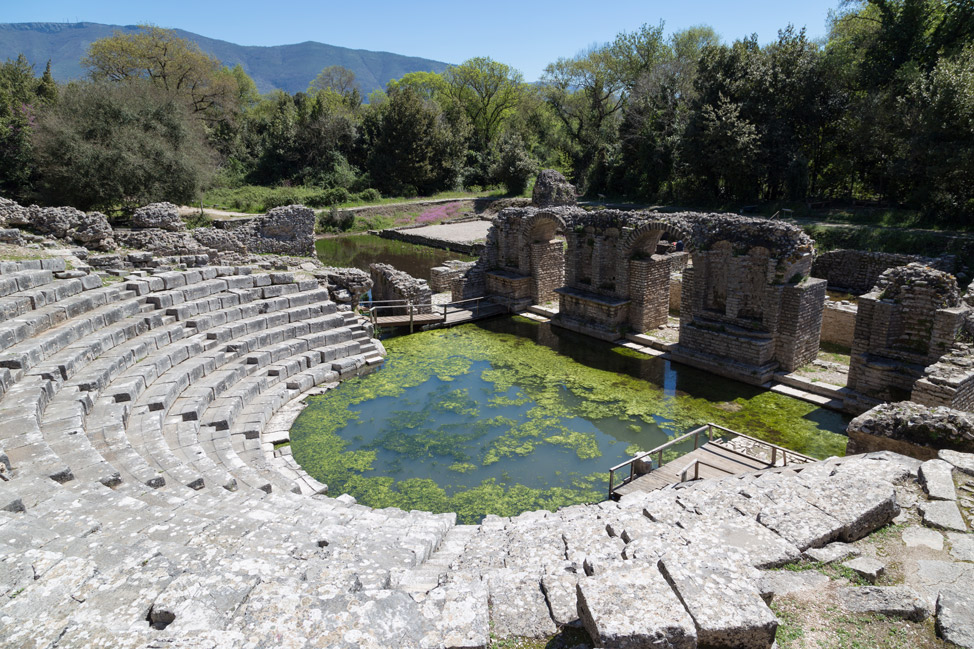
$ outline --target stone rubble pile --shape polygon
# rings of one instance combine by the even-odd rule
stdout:
[[[42,208],[35,205],[24,207],[8,199],[0,198],[0,228],[13,226],[26,228],[35,232],[82,245],[95,250],[110,250],[115,248],[112,229],[104,215],[98,212],[85,213],[72,207],[54,207]]]
[[[136,209],[131,220],[133,228],[156,228],[176,232],[186,230],[185,225],[180,217],[177,206],[168,202],[159,202],[150,204]]]
[[[577,201],[575,187],[565,179],[563,175],[554,170],[546,169],[538,173],[532,194],[532,203],[535,207],[544,208],[567,206],[575,206]]]
[[[314,211],[301,205],[280,207],[248,220],[234,229],[210,228],[187,229],[179,215],[177,206],[167,202],[155,203],[138,208],[131,219],[132,229],[113,229],[104,215],[97,212],[85,213],[71,207],[42,208],[35,205],[24,207],[8,199],[0,198],[0,228],[19,228],[98,251],[113,251],[119,246],[153,253],[160,256],[209,255],[211,263],[216,262],[219,252],[305,256],[314,256]],[[24,239],[11,232],[3,238],[9,242],[21,244]]]

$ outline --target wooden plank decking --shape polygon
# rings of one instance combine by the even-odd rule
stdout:
[[[419,314],[408,314],[402,315],[380,316],[375,317],[373,321],[377,325],[381,327],[399,327],[412,325],[416,327],[432,324],[442,323],[445,319],[442,313],[435,313]]]
[[[654,491],[672,484],[681,482],[680,472],[695,460],[702,462],[699,468],[699,478],[723,478],[729,475],[746,473],[771,468],[772,464],[734,451],[722,445],[708,442],[702,446],[667,463],[649,473],[640,476],[628,483],[614,489],[614,493],[619,497],[634,492],[647,492]]]

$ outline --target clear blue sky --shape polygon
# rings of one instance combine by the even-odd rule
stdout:
[[[474,2],[467,0],[297,0],[291,1],[243,0],[166,0],[158,3],[135,0],[38,0],[32,1],[0,0],[0,22],[70,22],[85,21],[124,25],[148,22],[164,27],[176,27],[207,36],[246,45],[280,45],[312,40],[351,48],[386,51],[455,63],[474,56],[488,56],[522,70],[527,80],[536,80],[547,63],[610,40],[621,31],[632,31],[644,23],[656,24],[663,19],[668,33],[699,24],[709,24],[728,42],[755,32],[762,43],[770,42],[787,23],[806,28],[812,38],[825,36],[828,11],[837,7],[840,0],[723,0],[605,0],[601,1],[493,0]]]

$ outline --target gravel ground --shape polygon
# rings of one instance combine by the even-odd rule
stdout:
[[[471,243],[484,240],[491,225],[489,221],[476,220],[458,223],[435,225],[408,229],[408,233],[451,242],[464,243]]]

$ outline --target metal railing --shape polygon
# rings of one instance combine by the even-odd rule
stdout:
[[[701,465],[721,472],[732,476],[734,472],[699,459],[695,459],[678,472],[680,476],[680,482],[685,482],[689,480],[695,480],[699,478],[699,471]],[[691,469],[693,470],[693,477],[689,478],[687,476]]]
[[[412,333],[418,316],[429,315],[440,315],[445,323],[451,313],[471,312],[475,319],[488,310],[496,312],[496,306],[509,313],[512,308],[512,299],[501,296],[483,296],[464,300],[452,301],[445,304],[435,305],[428,302],[414,303],[410,300],[397,300],[365,301],[360,304],[360,313],[368,317],[374,326],[379,326],[378,318],[382,317],[395,316],[408,317],[408,325]],[[406,326],[407,322],[403,321],[402,326]],[[430,324],[428,321],[419,324]],[[389,315],[383,316],[383,311]]]
[[[693,438],[693,451],[702,446],[701,439],[705,438],[704,443],[716,443],[728,451],[752,459],[766,461],[770,467],[803,464],[817,460],[811,457],[713,423],[707,424],[691,431],[651,450],[636,455],[628,460],[609,469],[609,499],[613,498],[616,490],[638,478],[663,466],[663,452]],[[748,440],[752,446],[764,449],[770,455],[769,459],[748,454],[723,442],[734,438],[742,438]],[[694,460],[688,464],[686,468],[679,472],[681,482],[686,481],[685,474],[693,467],[695,479],[699,476],[699,464],[726,472],[726,470],[699,460]],[[629,467],[629,474],[616,484],[616,472]],[[646,457],[649,457],[648,470],[643,470],[647,467]]]
[[[694,441],[694,451],[700,446],[700,434],[706,431],[707,442],[712,441],[712,430],[711,425],[707,424],[687,433],[649,451],[638,454],[632,458],[609,469],[609,495],[611,499],[616,489],[631,482],[640,475],[644,475],[663,465],[662,459],[664,451],[692,437]],[[622,480],[619,484],[615,486],[615,473],[625,467],[629,467],[629,475]],[[637,473],[637,468],[642,467],[636,463],[643,461],[645,457],[650,457],[650,470]],[[652,463],[655,455],[655,467]]]

